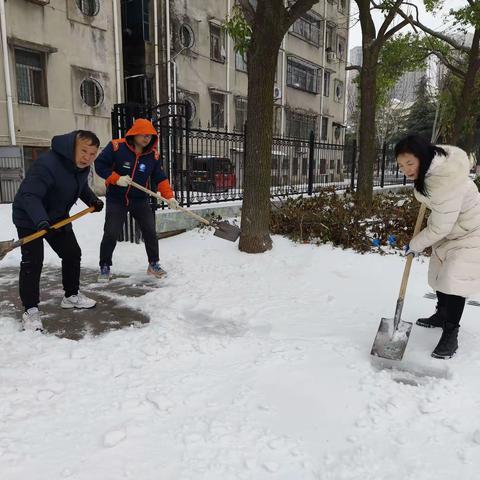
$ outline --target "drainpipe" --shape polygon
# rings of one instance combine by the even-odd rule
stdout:
[[[7,101],[7,112],[10,140],[12,146],[16,145],[16,139],[13,109],[13,101],[11,88],[10,75],[6,29],[5,0],[0,0],[0,19],[1,39],[4,62],[4,69],[5,85]]]
[[[345,63],[344,82],[344,89],[343,96],[344,100],[343,125],[344,125],[343,132],[343,143],[345,143],[345,138],[347,119],[347,71],[346,69],[348,56],[349,52],[347,51],[349,43],[350,31],[347,27],[346,32],[346,41],[345,54],[345,58],[344,65]],[[350,13],[346,11],[347,19],[347,25],[349,25]]]
[[[286,74],[285,76],[286,68],[286,43],[287,33],[282,40],[281,53],[282,62],[281,63],[282,67],[281,86],[281,133],[282,138],[285,134],[285,122],[286,90]]]
[[[285,76],[286,68],[286,39],[288,35],[288,31],[287,34],[283,36],[281,47],[281,56],[282,60],[281,65],[282,65],[281,82],[281,110],[280,133],[282,137],[285,135],[285,116],[286,94],[286,74]],[[289,2],[285,1],[283,6],[287,7]]]
[[[115,63],[116,87],[116,91],[117,103],[122,103],[122,87],[121,70],[120,47],[119,33],[118,18],[118,9],[117,0],[112,0],[113,6],[113,13],[114,35],[114,41]]]
[[[169,0],[165,0],[166,4],[165,6],[166,24],[166,52],[167,78],[168,100],[169,104],[172,100],[172,90],[171,67],[171,43],[170,20],[170,9]]]
[[[230,54],[231,40],[230,36],[226,33],[226,57],[225,61],[226,69],[226,91],[229,92],[230,90],[230,61],[231,57]],[[225,97],[226,97],[226,126],[227,132],[230,131],[230,98],[228,92]],[[227,0],[227,13],[226,18],[229,19],[231,8],[231,0]]]
[[[327,14],[327,0],[324,0],[324,10],[323,15],[324,19],[323,32],[323,36],[322,59],[322,73],[320,97],[320,111],[319,134],[319,140],[322,141],[321,135],[322,131],[323,118],[324,108],[324,93],[325,71],[325,65],[326,53],[325,49],[326,43]]]
[[[159,104],[160,102],[160,83],[159,60],[159,46],[158,23],[158,0],[153,0],[154,6],[154,59],[155,81],[155,87],[156,103]]]

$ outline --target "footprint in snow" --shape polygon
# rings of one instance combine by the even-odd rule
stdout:
[[[105,447],[110,448],[115,446],[126,439],[126,432],[123,430],[112,430],[104,435],[103,443]]]

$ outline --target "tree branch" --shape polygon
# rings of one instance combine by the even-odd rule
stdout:
[[[403,21],[394,27],[384,34],[384,41],[388,40],[391,37],[400,30],[407,25],[411,23],[407,20],[405,20]]]
[[[288,26],[292,25],[295,21],[308,11],[314,4],[318,3],[318,0],[298,0],[290,6],[287,10],[288,12],[287,21],[289,25]]]
[[[242,9],[244,14],[245,18],[250,25],[254,25],[255,11],[249,0],[238,0],[238,2]]]
[[[457,42],[453,39],[439,32],[435,31],[424,25],[417,20],[414,20],[411,16],[407,16],[403,11],[399,9],[398,14],[411,23],[419,28],[424,32],[447,43],[451,46],[457,50],[461,51],[468,54],[470,50],[469,48]]]
[[[382,42],[384,40],[383,39],[387,31],[387,30],[394,19],[400,7],[403,2],[403,0],[396,0],[395,4],[391,8],[388,13],[383,22],[378,32],[377,39],[381,39]]]
[[[357,70],[355,71],[361,72],[362,68],[360,65],[347,65],[345,68],[345,70]]]
[[[464,78],[466,74],[467,73],[460,68],[454,65],[449,61],[447,59],[441,52],[437,51],[432,51],[432,54],[436,56],[452,73],[453,74],[460,78]]]

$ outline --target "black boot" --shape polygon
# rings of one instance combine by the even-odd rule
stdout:
[[[458,339],[459,325],[446,322],[442,335],[437,345],[431,355],[433,357],[439,359],[451,359],[456,352],[458,348]]]
[[[433,315],[428,318],[420,318],[416,321],[416,325],[427,328],[439,328],[443,326],[443,321],[438,311],[436,311]]]
[[[420,318],[416,321],[416,325],[427,328],[442,328],[444,324],[445,320],[445,309],[439,306],[437,302],[436,310],[434,314],[428,318]]]

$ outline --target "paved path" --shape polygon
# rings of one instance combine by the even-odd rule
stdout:
[[[111,330],[124,328],[132,325],[149,323],[149,319],[144,313],[126,306],[129,298],[141,296],[157,287],[158,280],[146,277],[117,277],[107,284],[96,283],[97,271],[82,269],[81,280],[82,291],[87,295],[97,301],[97,306],[89,310],[73,310],[63,309],[59,306],[63,293],[60,268],[45,267],[42,272],[41,285],[41,301],[39,308],[45,315],[43,321],[46,332],[64,338],[79,340],[87,334],[98,335]],[[18,269],[12,268],[2,268],[0,282],[0,312],[2,316],[11,316],[20,320],[23,311],[18,294]],[[112,299],[112,295],[123,297],[121,304]]]

